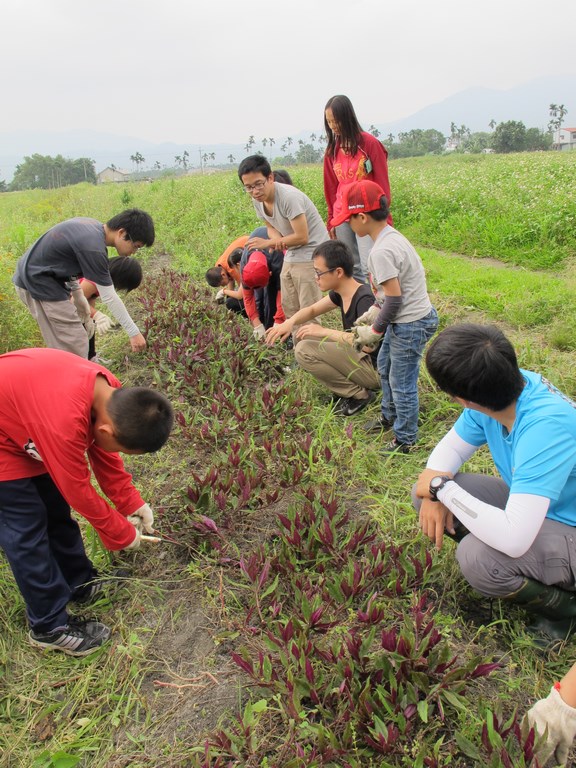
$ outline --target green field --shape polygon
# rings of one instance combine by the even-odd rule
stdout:
[[[425,371],[421,375],[422,427],[418,450],[406,457],[383,457],[378,440],[362,434],[363,417],[346,421],[334,415],[321,389],[301,369],[286,373],[290,353],[259,347],[246,324],[229,318],[213,303],[202,277],[231,240],[256,226],[250,203],[234,174],[222,174],[117,186],[87,186],[0,195],[0,352],[41,343],[36,327],[14,298],[10,280],[16,259],[37,236],[62,219],[81,214],[105,220],[124,208],[138,205],[154,215],[158,239],[145,260],[146,283],[128,299],[131,310],[147,333],[150,348],[143,357],[129,355],[123,333],[109,334],[99,343],[111,369],[126,383],[150,384],[168,392],[178,411],[178,425],[167,447],[154,456],[128,457],[126,462],[145,498],[155,507],[159,530],[177,543],[110,558],[86,525],[87,547],[100,568],[119,561],[133,569],[125,589],[91,609],[115,630],[111,647],[85,659],[39,654],[27,645],[24,608],[5,560],[0,556],[0,768],[179,768],[360,766],[455,767],[535,764],[524,756],[522,741],[502,724],[541,695],[573,661],[573,643],[547,660],[537,654],[524,630],[522,611],[478,598],[461,579],[449,541],[438,554],[422,540],[411,507],[409,491],[433,446],[454,420],[459,410],[433,387]],[[464,319],[500,323],[516,345],[521,366],[541,371],[568,394],[576,397],[575,216],[576,152],[421,158],[390,163],[394,224],[414,242],[425,264],[430,292],[444,325]],[[320,167],[291,169],[294,180],[325,214]],[[470,463],[477,470],[493,471],[482,453]]]

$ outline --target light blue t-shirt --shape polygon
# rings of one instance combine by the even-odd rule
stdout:
[[[470,409],[465,409],[455,424],[456,433],[467,443],[477,446],[487,444],[499,473],[510,489],[510,493],[521,493],[537,495],[550,499],[547,517],[576,527],[576,404],[539,374],[522,370],[526,384],[516,404],[516,417],[512,431],[508,433],[505,427],[491,417]]]

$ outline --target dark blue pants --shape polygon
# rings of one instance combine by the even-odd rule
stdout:
[[[98,575],[86,554],[78,524],[71,516],[70,508],[48,474],[33,477],[0,482],[0,545],[6,556],[25,603],[30,627],[37,632],[46,632],[66,624],[68,620],[67,605],[73,594],[81,595],[82,586]]]

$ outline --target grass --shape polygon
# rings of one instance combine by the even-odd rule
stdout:
[[[158,528],[179,542],[111,558],[86,526],[87,546],[100,567],[119,560],[133,568],[133,576],[115,598],[97,603],[93,612],[114,628],[111,648],[85,660],[38,653],[27,647],[23,604],[5,561],[0,558],[0,608],[6,630],[0,638],[0,767],[5,768],[70,768],[74,765],[119,768],[214,766],[226,736],[244,752],[232,765],[278,765],[285,743],[305,743],[310,762],[293,765],[342,765],[340,758],[313,763],[310,750],[330,737],[330,701],[322,698],[324,733],[314,719],[287,718],[283,708],[288,697],[245,686],[247,678],[231,661],[231,651],[257,655],[265,639],[264,626],[276,633],[280,619],[304,622],[286,574],[275,570],[291,552],[278,531],[278,514],[290,516],[305,505],[292,488],[268,504],[263,495],[277,488],[283,472],[302,467],[301,487],[321,496],[330,491],[357,521],[368,520],[385,541],[415,555],[424,551],[408,493],[430,450],[455,419],[459,409],[436,392],[424,370],[421,379],[421,436],[418,451],[409,456],[382,458],[378,439],[365,437],[360,428],[365,416],[345,422],[331,414],[320,387],[299,369],[282,379],[277,366],[291,359],[271,356],[252,341],[244,326],[225,322],[202,285],[203,272],[235,236],[255,226],[250,206],[232,174],[109,188],[83,186],[56,191],[0,195],[0,351],[40,343],[34,326],[13,299],[9,282],[15,260],[29,243],[57,220],[80,214],[105,219],[130,204],[151,211],[158,225],[158,243],[146,260],[147,285],[138,294],[151,296],[169,277],[155,266],[168,251],[171,264],[192,277],[176,281],[190,298],[167,299],[149,328],[150,351],[143,357],[126,356],[126,340],[121,332],[104,337],[100,344],[112,370],[126,383],[152,384],[166,389],[187,422],[158,455],[126,459],[137,485],[156,510]],[[570,208],[572,160],[549,154],[508,157],[427,159],[390,164],[396,224],[413,237],[425,263],[431,292],[443,325],[466,318],[502,324],[516,345],[522,365],[542,372],[569,394],[576,395],[574,348],[574,258]],[[573,646],[546,662],[535,654],[523,631],[522,612],[489,606],[463,584],[449,541],[435,558],[423,591],[430,595],[434,621],[446,646],[464,662],[476,656],[500,660],[504,667],[465,688],[466,710],[451,709],[447,725],[430,712],[428,723],[416,722],[404,745],[389,758],[360,756],[359,730],[347,755],[351,765],[419,765],[420,756],[438,755],[441,764],[463,768],[474,763],[457,747],[455,732],[477,741],[487,710],[499,706],[508,714],[542,694],[572,661]],[[267,480],[240,512],[219,511],[212,490],[195,506],[186,495],[195,474],[203,478],[212,466],[220,483],[231,469],[231,445],[238,439],[242,468],[264,464]],[[277,424],[281,409],[262,414],[264,384],[283,398],[299,397],[304,404],[284,426],[284,450],[300,445],[306,433],[312,436],[310,444],[290,455],[266,456],[262,441]],[[270,560],[270,573],[259,592],[237,564],[263,551]],[[295,170],[294,179],[322,208],[321,172],[313,167]],[[524,246],[518,244],[519,222],[530,216],[530,180],[542,223],[538,243],[527,229]],[[412,594],[386,599],[386,627],[400,627]],[[355,616],[367,606],[362,599],[346,608],[347,620],[326,636],[333,643],[351,628],[360,632]],[[508,230],[500,220],[481,249],[487,190]],[[186,349],[201,350],[206,328],[217,336],[201,364],[185,359]],[[283,604],[275,624],[271,619],[273,593],[263,597],[276,572]],[[476,471],[494,471],[488,456],[480,452],[470,464]],[[320,590],[318,575],[300,556],[301,574]],[[250,413],[249,428],[238,429],[233,403]],[[245,373],[231,373],[236,351],[230,340],[241,346]],[[130,308],[143,324],[149,311],[132,294]],[[201,528],[201,513],[211,517],[219,528],[218,537]],[[559,206],[563,230],[552,237],[553,206]],[[218,743],[209,762],[202,763],[206,738]],[[450,194],[460,199],[463,219],[447,206]],[[169,330],[172,316],[189,318],[183,330]],[[184,374],[197,376],[197,391],[184,386]],[[330,673],[311,655],[316,675]],[[293,664],[289,673],[305,684],[301,671]],[[262,608],[262,621],[254,614],[256,596]],[[282,671],[279,653],[270,662]],[[320,546],[322,563],[331,560]],[[475,250],[491,261],[474,259]],[[477,211],[475,225],[465,219]]]

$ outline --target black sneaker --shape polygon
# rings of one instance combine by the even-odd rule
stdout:
[[[363,430],[367,433],[378,433],[392,429],[393,423],[381,415],[377,418],[369,421],[363,426]]]
[[[72,596],[70,601],[80,605],[86,605],[91,604],[108,593],[121,586],[122,581],[126,579],[131,575],[129,570],[124,568],[114,568],[109,576],[102,577],[98,576],[91,581],[76,590]]]
[[[376,396],[376,392],[369,391],[368,397],[363,399],[349,398],[343,400],[339,412],[345,416],[351,416],[357,414],[373,402]]]
[[[100,648],[110,637],[111,631],[107,626],[93,619],[85,619],[81,617],[70,617],[69,622],[66,626],[58,628],[46,633],[37,633],[30,629],[29,641],[33,646],[48,650],[59,650],[71,656],[82,657],[94,652]]]
[[[401,443],[395,438],[383,448],[383,452],[390,454],[397,453],[406,454],[410,453],[415,444],[411,444]]]

